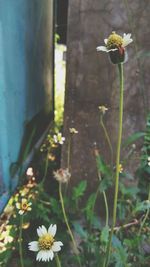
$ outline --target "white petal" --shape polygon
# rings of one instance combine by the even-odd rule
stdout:
[[[104,46],[99,46],[96,48],[97,50],[98,51],[108,52],[107,48]]]
[[[58,241],[54,242],[54,243],[52,247],[52,250],[55,252],[57,252],[61,250],[61,246],[63,246],[63,243],[61,241]]]
[[[104,42],[107,46],[107,43],[108,39],[104,39]]]
[[[19,209],[20,209],[21,206],[20,203],[16,203],[16,208]]]
[[[56,223],[55,225],[53,225],[51,224],[48,230],[48,233],[54,237],[56,233],[57,229]]]
[[[41,228],[41,232],[42,230],[43,235],[47,234],[47,230],[46,227],[42,225]]]
[[[48,253],[50,259],[52,260],[54,258],[54,254],[52,250],[49,250]]]
[[[37,231],[38,236],[40,237],[48,233],[47,232],[47,231],[45,227],[43,226],[42,226],[38,228]]]
[[[107,52],[119,50],[116,48],[113,49],[111,49],[107,50]]]
[[[21,209],[18,213],[21,215],[25,214],[24,213],[23,209],[22,211]]]
[[[42,254],[46,251],[42,250],[40,251],[39,251],[36,257],[36,260],[39,261],[42,259],[43,259],[43,255],[45,254]]]
[[[33,241],[28,244],[29,248],[29,250],[34,251],[38,251],[39,250],[38,243],[37,241]]]
[[[123,39],[123,47],[124,47],[131,43],[133,40],[131,37],[131,34],[130,33],[126,34],[124,32]]]
[[[48,250],[41,250],[38,254],[36,259],[40,261],[40,260],[45,261],[45,262],[53,259],[54,255],[53,251],[51,250],[46,251]]]

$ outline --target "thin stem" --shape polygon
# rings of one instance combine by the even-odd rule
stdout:
[[[103,191],[103,195],[105,204],[106,218],[106,221],[105,226],[108,226],[109,216],[108,204],[106,195],[105,191]]]
[[[61,267],[61,263],[58,255],[57,253],[55,257],[57,267]]]
[[[103,194],[105,206],[106,217],[105,226],[107,227],[108,226],[109,218],[109,211],[107,197],[105,191],[102,192]],[[101,181],[101,174],[98,170],[98,173],[99,181]],[[103,265],[102,267],[105,267],[105,260],[104,258]]]
[[[122,134],[123,116],[123,91],[124,87],[123,70],[123,64],[119,63],[121,64],[118,64],[119,71],[120,85],[120,95],[119,112],[119,123],[118,140],[117,148],[116,161],[116,166],[115,183],[115,192],[114,201],[113,214],[113,218],[109,240],[107,248],[106,257],[106,264],[105,266],[107,267],[109,263],[109,260],[111,248],[112,238],[116,222],[117,204],[118,198],[119,180],[119,172],[120,156],[121,144]]]
[[[49,150],[48,148],[46,159],[45,166],[43,180],[42,178],[41,184],[43,185],[46,179],[48,169],[49,161]]]
[[[105,226],[108,226],[109,218],[109,211],[107,197],[105,191],[102,192],[103,194],[105,206],[106,217]],[[101,181],[101,175],[99,171],[98,172],[99,181]]]
[[[70,159],[71,145],[71,136],[69,136],[68,145],[68,150],[67,163],[67,167],[69,171],[70,168]]]
[[[68,231],[74,247],[74,250],[76,254],[80,267],[81,265],[80,259],[78,255],[78,251],[77,247],[76,242],[73,235],[70,227],[69,224],[65,209],[63,198],[62,194],[61,183],[59,183],[59,194],[61,205],[64,218]]]
[[[101,114],[100,119],[100,123],[103,129],[107,142],[110,149],[111,155],[111,164],[113,167],[113,150],[109,136],[106,128],[103,121],[103,117]]]
[[[23,257],[22,244],[22,231],[23,219],[23,215],[20,215],[20,220],[19,235],[19,249],[20,261],[21,267],[24,267]]]
[[[138,235],[140,235],[146,221],[148,217],[150,212],[150,208],[148,208],[146,213],[142,222],[139,230]],[[150,200],[150,187],[149,185],[148,199],[149,202]]]

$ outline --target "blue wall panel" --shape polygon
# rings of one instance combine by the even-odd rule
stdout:
[[[10,177],[10,169],[11,163],[17,162],[25,130],[26,124],[30,122],[38,114],[44,110],[46,116],[52,113],[53,109],[53,0],[1,0],[0,3],[0,193],[2,197],[0,201],[0,208],[2,208],[4,200],[14,186],[18,182]]]

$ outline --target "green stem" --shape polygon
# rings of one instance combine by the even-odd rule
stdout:
[[[106,128],[103,121],[103,117],[101,114],[100,119],[100,123],[103,129],[107,142],[110,149],[111,155],[111,164],[113,167],[113,150],[109,136]]]
[[[103,195],[105,204],[106,216],[106,221],[105,226],[108,226],[109,216],[108,204],[106,195],[105,191],[103,191]]]
[[[19,235],[19,249],[20,261],[21,267],[24,267],[23,257],[22,244],[22,231],[23,219],[23,215],[20,215],[20,220]]]
[[[118,198],[119,180],[119,172],[120,156],[121,144],[122,134],[123,116],[123,89],[124,89],[123,64],[119,63],[121,64],[118,64],[119,71],[120,85],[120,95],[119,112],[119,124],[118,141],[117,147],[116,162],[116,166],[115,183],[115,192],[114,201],[113,214],[113,218],[109,240],[107,248],[106,257],[106,264],[105,266],[107,267],[109,263],[109,260],[111,248],[112,238],[116,222],[117,204]]]
[[[146,213],[142,222],[139,230],[138,235],[140,235],[146,221],[148,217],[150,212],[150,208],[148,208]],[[149,202],[150,200],[150,187],[149,185],[148,199]]]
[[[46,179],[48,169],[49,161],[49,150],[48,148],[46,159],[45,166],[43,180],[42,178],[41,184],[43,185]]]
[[[67,163],[67,167],[69,171],[70,168],[70,159],[71,145],[71,136],[69,136],[68,145],[68,152]]]
[[[59,194],[61,205],[64,218],[68,231],[74,247],[74,250],[76,254],[80,267],[81,265],[80,259],[78,255],[78,251],[76,243],[70,227],[69,224],[65,209],[63,198],[62,194],[61,183],[59,183]]]
[[[108,226],[109,218],[109,211],[107,197],[105,191],[102,192],[103,194],[105,206],[106,217],[105,226]],[[101,180],[101,175],[99,171],[98,170],[98,176],[100,182]],[[98,189],[99,191],[99,188]]]
[[[61,267],[61,263],[58,255],[56,254],[55,258],[57,267]]]
[[[105,206],[106,218],[105,225],[107,228],[109,221],[109,211],[107,197],[105,191],[102,192],[103,194]],[[98,172],[99,181],[101,181],[101,175],[99,171]],[[105,267],[105,260],[104,258],[103,265],[102,267]]]

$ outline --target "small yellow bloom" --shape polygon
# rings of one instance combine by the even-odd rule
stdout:
[[[98,107],[101,113],[104,115],[108,109],[109,108],[107,108],[103,105]]]
[[[122,164],[119,164],[119,173],[122,173],[123,171],[123,169]]]
[[[32,203],[30,202],[28,202],[28,200],[24,198],[22,198],[20,203],[18,203],[20,202],[16,203],[16,208],[19,209],[19,214],[22,215],[28,211],[31,211],[31,207]]]
[[[73,134],[77,134],[79,132],[74,128],[69,128],[70,133]]]

